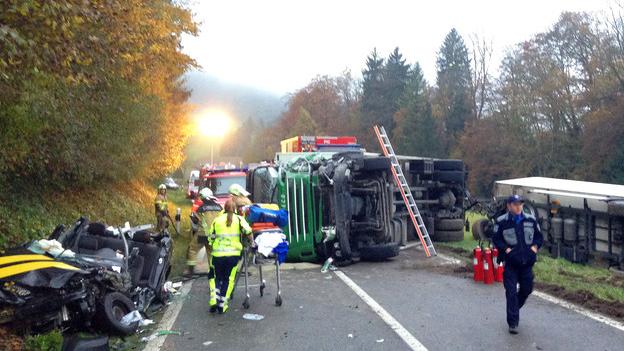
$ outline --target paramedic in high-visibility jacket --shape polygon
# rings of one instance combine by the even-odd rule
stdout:
[[[237,268],[243,248],[242,236],[246,236],[253,244],[253,236],[251,228],[245,219],[241,216],[236,214],[236,205],[234,201],[230,199],[225,203],[223,212],[213,220],[210,228],[206,228],[206,232],[209,233],[209,243],[212,249],[212,253],[210,263],[211,269],[214,273],[214,278],[210,283],[210,312],[213,313],[217,311],[221,314],[228,310],[229,301],[234,287]]]
[[[493,243],[500,252],[499,259],[504,262],[505,267],[503,281],[506,293],[506,303],[507,321],[510,334],[518,334],[519,316],[519,311],[533,290],[533,275],[532,268],[536,261],[538,252],[543,242],[543,237],[538,223],[535,217],[523,212],[524,199],[518,195],[512,195],[507,200],[507,212],[496,219],[494,231]]]

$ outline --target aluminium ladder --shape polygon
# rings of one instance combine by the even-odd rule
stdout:
[[[408,184],[402,170],[387,134],[383,126],[374,125],[374,130],[385,156],[390,158],[391,164],[391,169],[395,182],[399,188],[405,204],[424,250],[427,257],[438,255],[432,242],[432,241]]]

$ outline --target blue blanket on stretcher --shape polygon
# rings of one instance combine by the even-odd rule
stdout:
[[[288,211],[283,209],[277,210],[273,210],[262,208],[256,205],[251,205],[249,211],[247,218],[248,222],[253,223],[272,223],[280,227],[285,227],[288,223]]]

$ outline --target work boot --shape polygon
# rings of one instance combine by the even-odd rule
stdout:
[[[509,333],[515,335],[519,333],[518,328],[517,326],[509,326]]]
[[[222,306],[218,306],[217,308],[218,312],[218,314],[223,314],[224,312],[224,310]]]
[[[218,307],[215,303],[215,305],[210,305],[210,307],[209,312],[212,313],[216,313],[218,309]]]

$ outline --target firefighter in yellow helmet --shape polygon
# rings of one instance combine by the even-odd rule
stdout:
[[[228,191],[232,198],[232,199],[236,205],[237,214],[242,215],[242,210],[241,212],[242,207],[247,206],[252,204],[248,197],[250,194],[244,187],[238,184],[233,184],[229,187]]]
[[[168,227],[169,224],[168,219],[167,187],[163,184],[158,185],[158,192],[154,201],[156,219],[157,221],[157,230],[161,231]]]
[[[246,236],[253,243],[253,238],[251,228],[247,222],[243,217],[236,214],[236,205],[234,201],[230,199],[225,203],[224,210],[221,214],[214,219],[208,232],[210,233],[209,241],[212,248],[211,265],[211,270],[214,271],[214,286],[211,281],[210,302],[210,312],[213,313],[217,311],[221,314],[227,311],[231,294],[234,288],[237,268],[241,257],[241,253],[243,249],[242,236]]]

